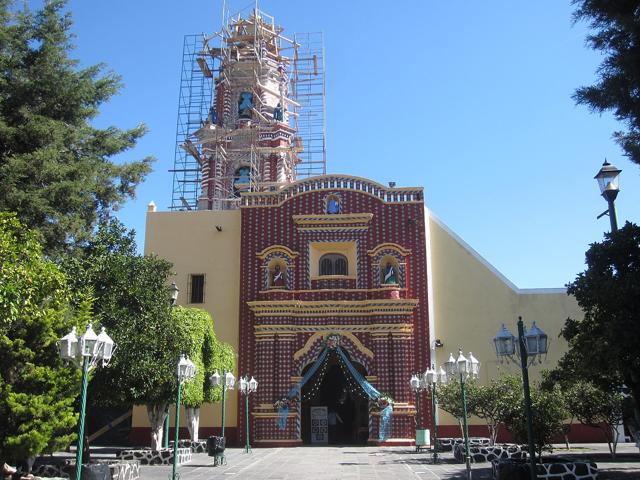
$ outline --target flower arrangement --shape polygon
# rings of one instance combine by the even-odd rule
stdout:
[[[297,403],[297,397],[290,398],[288,397],[284,397],[274,402],[273,406],[277,409],[288,408],[295,407]]]
[[[336,334],[330,334],[326,339],[326,344],[329,349],[334,349],[340,345],[340,335]]]
[[[394,401],[392,397],[390,395],[386,394],[382,394],[375,402],[376,407],[381,410],[382,410],[389,406],[389,405],[393,405]]]

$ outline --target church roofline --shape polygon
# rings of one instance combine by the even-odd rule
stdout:
[[[342,174],[329,174],[306,178],[291,183],[278,190],[262,192],[245,192],[241,193],[242,207],[263,207],[276,206],[295,196],[312,191],[351,190],[359,191],[372,196],[386,203],[423,203],[423,187],[386,187],[379,183],[362,177]]]

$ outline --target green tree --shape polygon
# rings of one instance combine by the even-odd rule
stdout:
[[[551,450],[552,440],[563,433],[564,421],[569,416],[560,387],[556,385],[549,389],[543,389],[534,383],[530,389],[532,407],[533,439],[538,456],[541,456],[543,450]],[[508,398],[504,398],[503,422],[507,430],[511,432],[517,443],[528,443],[526,412],[524,406],[524,397],[521,378],[511,376],[509,382],[518,387],[509,389]]]
[[[439,386],[436,394],[439,408],[450,414],[456,418],[460,427],[461,437],[464,437],[463,422],[463,407],[460,383],[452,378],[450,382]],[[468,380],[465,384],[465,394],[467,402],[467,414],[471,415],[474,400],[477,396],[477,384],[475,380]]]
[[[39,230],[44,240],[45,253],[49,255],[58,253],[85,241],[90,235],[97,221],[106,217],[135,193],[135,188],[151,169],[151,157],[130,163],[112,162],[113,157],[133,147],[146,130],[143,125],[127,130],[111,127],[104,129],[93,128],[90,121],[97,116],[100,106],[121,89],[120,78],[100,65],[79,69],[78,61],[68,57],[72,47],[70,28],[72,24],[70,14],[64,12],[65,0],[50,0],[36,13],[19,9],[9,0],[1,0],[0,5],[0,210],[14,211],[26,226]]]
[[[573,379],[588,378],[603,391],[619,391],[623,384],[629,388],[636,405],[634,418],[627,419],[627,423],[634,431],[637,439],[637,429],[640,422],[640,414],[636,406],[640,403],[640,351],[637,346],[637,340],[640,336],[640,227],[627,222],[624,227],[615,232],[605,234],[604,241],[592,244],[586,254],[587,269],[578,275],[568,287],[568,293],[574,296],[584,312],[584,319],[567,319],[561,334],[569,343],[569,348],[560,361],[558,367],[551,375],[556,378],[568,377]]]
[[[486,422],[492,444],[495,444],[498,434],[500,425],[504,420],[504,413],[509,410],[509,401],[517,397],[518,390],[521,386],[513,377],[507,376],[502,376],[491,380],[492,381],[487,385],[478,384],[472,392],[473,396],[470,406],[472,414]]]
[[[587,36],[587,43],[591,48],[604,54],[604,59],[597,71],[598,79],[594,85],[577,89],[573,99],[579,104],[587,105],[592,111],[599,112],[612,111],[617,119],[626,126],[627,131],[616,131],[613,136],[625,153],[633,162],[640,164],[640,82],[640,19],[640,1],[636,0],[613,1],[609,0],[572,0],[576,8],[574,15],[574,21],[587,21],[593,32]]]
[[[623,419],[623,395],[618,391],[604,390],[590,382],[582,380],[573,383],[569,389],[564,392],[568,411],[581,423],[599,429],[607,442],[611,455],[615,459],[617,444],[617,428]]]
[[[75,438],[73,431],[78,418],[74,411],[74,401],[80,391],[80,372],[76,369],[63,365],[58,355],[55,342],[70,331],[73,325],[84,327],[91,317],[91,299],[80,302],[80,312],[76,315],[68,309],[71,296],[65,275],[54,263],[45,259],[35,232],[24,227],[12,214],[0,212],[0,458],[16,462],[38,454],[66,448]]]
[[[168,406],[175,398],[176,385],[175,370],[181,352],[188,354],[198,367],[198,377],[185,388],[184,404],[193,408],[205,401],[216,399],[219,394],[207,387],[208,373],[228,365],[234,358],[227,347],[222,346],[216,341],[211,318],[204,312],[192,309],[173,308],[170,301],[169,282],[172,267],[170,263],[154,256],[137,255],[133,231],[128,231],[118,220],[112,219],[108,222],[100,224],[94,237],[87,242],[81,253],[66,261],[66,267],[76,286],[87,285],[93,288],[95,297],[94,308],[96,314],[118,346],[108,369],[100,369],[95,372],[95,380],[90,384],[92,401],[98,404],[124,406],[146,404],[152,428],[152,446],[159,448],[162,437],[162,425]]]
[[[209,313],[201,309],[177,307],[171,311],[179,331],[177,336],[179,350],[187,355],[196,366],[196,377],[184,386],[183,400],[188,420],[188,425],[192,440],[198,441],[199,415],[200,406],[205,402],[215,402],[221,399],[221,388],[214,388],[209,381],[210,376],[216,371],[232,371],[234,367],[234,353],[230,346],[217,341],[213,327],[213,321]]]

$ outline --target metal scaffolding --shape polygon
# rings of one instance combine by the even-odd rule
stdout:
[[[229,167],[241,157],[249,166],[247,191],[257,191],[279,188],[283,183],[265,181],[265,160],[270,154],[285,155],[293,167],[287,177],[288,181],[326,173],[324,48],[322,32],[296,34],[290,39],[282,35],[283,29],[276,25],[274,18],[254,8],[246,19],[223,12],[223,26],[220,32],[211,36],[197,35],[185,36],[184,42],[174,162],[171,210],[206,208],[216,209],[237,208],[239,198],[233,187],[236,173]],[[294,132],[290,147],[269,148],[264,145],[276,119],[268,105],[262,105],[259,91],[276,94],[258,80],[273,67],[275,61],[287,66],[287,87],[289,98],[282,97],[287,103],[284,123]],[[252,122],[240,130],[211,118],[215,109],[214,85],[227,82],[232,74],[236,86],[245,84],[257,101]],[[198,203],[202,196],[203,181],[213,201],[206,207]],[[220,45],[213,47],[214,41]]]

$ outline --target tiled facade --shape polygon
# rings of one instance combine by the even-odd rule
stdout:
[[[421,188],[385,188],[375,182],[347,176],[331,175],[296,182],[276,192],[244,195],[241,213],[242,237],[241,241],[239,374],[252,374],[260,383],[258,391],[250,400],[252,445],[294,445],[302,442],[300,424],[306,420],[295,407],[290,410],[286,429],[281,430],[276,427],[277,412],[272,403],[284,396],[299,381],[305,366],[313,362],[324,347],[324,341],[329,334],[341,335],[341,344],[353,360],[363,366],[372,384],[380,391],[390,394],[395,401],[390,442],[410,443],[414,437],[415,419],[414,397],[407,382],[411,374],[429,365],[426,260],[424,207]],[[313,276],[313,249],[319,244],[323,252],[332,252],[333,243],[338,253],[348,245],[355,248],[350,260],[355,262],[346,276]],[[397,284],[385,286],[379,262],[392,256],[397,266]],[[273,273],[269,267],[277,256],[286,278],[277,286],[269,285]],[[377,412],[371,409],[368,436],[369,443],[377,441]],[[339,199],[339,213],[327,214],[327,196]],[[242,443],[245,429],[243,408],[239,404],[238,425]],[[423,411],[422,424],[429,424],[428,411]]]

